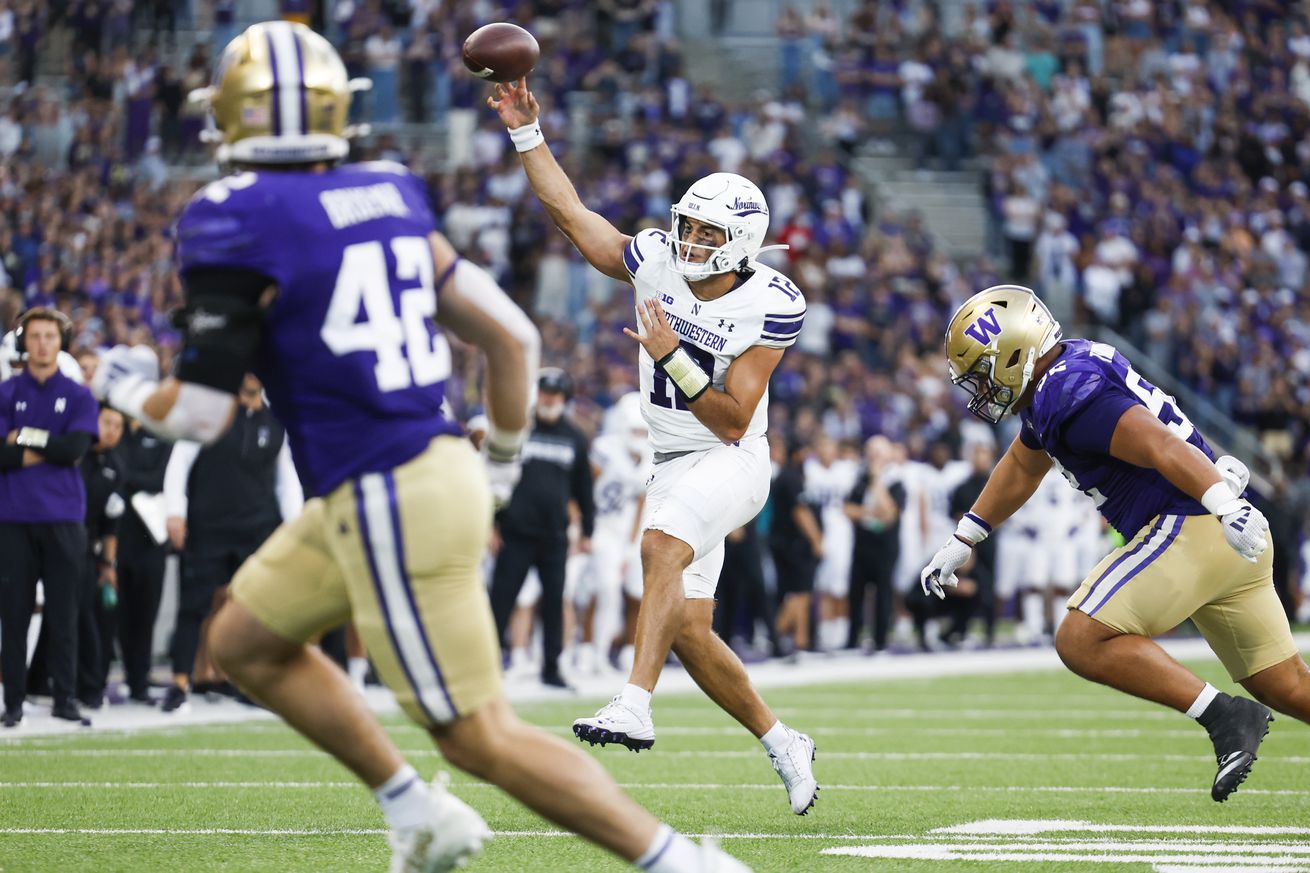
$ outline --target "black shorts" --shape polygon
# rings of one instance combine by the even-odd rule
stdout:
[[[807,544],[799,548],[774,549],[773,555],[777,579],[777,591],[779,596],[796,593],[812,593],[817,562]]]

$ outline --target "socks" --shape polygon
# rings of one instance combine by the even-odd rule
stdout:
[[[619,699],[627,706],[641,711],[650,710],[651,692],[631,684],[625,684],[619,695]]]
[[[347,671],[351,684],[357,689],[362,691],[365,686],[365,680],[368,669],[368,662],[367,658],[359,657],[353,657],[348,659],[347,666]]]
[[[764,735],[759,738],[762,745],[769,754],[775,755],[791,741],[791,733],[781,721],[777,721]]]
[[[661,823],[649,848],[637,859],[633,862],[635,866],[650,873],[682,873],[700,869],[701,864],[699,848],[687,838],[677,833],[668,825]]]
[[[1045,629],[1044,599],[1042,593],[1028,593],[1023,596],[1022,608],[1024,624],[1032,640],[1040,639]]]
[[[1196,699],[1187,710],[1186,715],[1205,725],[1213,716],[1221,707],[1211,707],[1212,702],[1218,698],[1226,696],[1211,684],[1207,682]],[[1205,718],[1207,711],[1212,715],[1210,719]]]
[[[406,764],[374,792],[388,825],[393,831],[420,826],[428,822],[431,816],[428,788],[412,767]]]

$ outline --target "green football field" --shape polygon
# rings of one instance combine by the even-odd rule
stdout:
[[[1182,717],[1054,671],[978,677],[830,684],[767,691],[766,697],[785,721],[814,735],[818,745],[816,771],[823,788],[817,808],[803,819],[790,814],[783,790],[756,742],[699,695],[661,695],[656,700],[657,749],[637,755],[615,747],[590,750],[644,805],[687,834],[713,834],[757,871],[1149,871],[1310,871],[1310,728],[1283,717],[1275,723],[1251,779],[1225,805],[1214,804],[1207,792],[1216,765],[1204,730]],[[277,723],[258,723],[29,739],[0,744],[0,871],[383,871],[389,854],[376,805],[339,766]],[[488,871],[621,870],[623,865],[536,817],[488,786],[455,774],[454,789],[481,811],[499,835],[473,869]],[[394,717],[387,724],[421,772],[428,776],[444,765],[420,731]],[[564,737],[570,720],[601,702],[582,701],[520,707],[524,716]],[[1215,661],[1192,665],[1218,685],[1223,674]]]

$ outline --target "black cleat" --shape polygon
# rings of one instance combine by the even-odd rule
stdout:
[[[91,727],[91,720],[83,716],[76,702],[72,700],[64,700],[53,703],[51,714],[54,718],[78,723],[85,727]]]
[[[161,711],[165,713],[182,712],[188,712],[190,708],[187,691],[178,686],[174,685],[169,687],[163,699]]]
[[[23,710],[21,704],[18,707],[6,708],[0,721],[4,728],[14,728],[23,720]]]
[[[1248,777],[1257,758],[1256,753],[1261,742],[1268,732],[1274,717],[1268,708],[1251,699],[1220,694],[1199,720],[1207,729],[1214,746],[1218,768],[1211,790],[1212,800],[1223,803]]]

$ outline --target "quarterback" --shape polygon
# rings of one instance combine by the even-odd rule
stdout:
[[[507,126],[531,186],[559,228],[590,264],[602,273],[636,288],[637,331],[624,329],[637,342],[642,413],[649,426],[654,465],[647,489],[648,515],[642,535],[643,598],[637,621],[634,663],[626,686],[594,716],[575,720],[573,730],[583,742],[618,743],[636,751],[652,747],[656,736],[649,701],[671,648],[707,695],[760,739],[787,790],[793,813],[804,814],[814,803],[818,788],[812,773],[814,741],[780,723],[753,688],[740,660],[712,631],[713,600],[723,562],[725,535],[756,517],[768,495],[771,471],[766,435],[768,382],[774,368],[801,330],[806,304],[800,291],[786,276],[756,261],[768,228],[768,207],[756,185],[736,174],[714,173],[693,183],[673,208],[670,230],[647,229],[628,237],[585,206],[546,145],[538,121],[538,104],[524,81],[496,86],[488,102]]]
[[[923,588],[942,597],[975,546],[1027,501],[1052,466],[1087,496],[1128,542],[1099,561],[1069,600],[1054,642],[1063,663],[1080,676],[1183,712],[1207,728],[1219,764],[1210,795],[1222,803],[1248,776],[1273,716],[1264,704],[1218,691],[1171,658],[1152,638],[1191,618],[1231,677],[1266,705],[1305,721],[1310,719],[1310,670],[1299,654],[1274,589],[1267,520],[1243,496],[1250,474],[1239,460],[1215,454],[1171,397],[1142,378],[1119,351],[1104,343],[1064,338],[1046,306],[1028,288],[1001,284],[974,295],[956,311],[946,331],[946,350],[951,380],[970,393],[969,411],[991,423],[1018,413],[1022,429],[992,473],[980,496],[921,574]]]
[[[629,799],[591,757],[517,720],[503,696],[494,624],[479,565],[491,531],[493,497],[504,501],[513,485],[527,421],[528,394],[539,343],[534,327],[484,272],[460,258],[437,232],[422,182],[395,163],[344,165],[351,83],[333,46],[303,25],[271,21],[251,27],[225,47],[209,99],[222,161],[242,170],[204,188],[183,211],[177,229],[186,340],[176,375],[157,384],[134,368],[130,350],[120,346],[107,352],[93,380],[96,393],[164,436],[212,441],[227,428],[244,373],[257,372],[286,431],[298,473],[311,500],[241,567],[209,634],[212,654],[238,685],[348,767],[375,792],[391,831],[393,873],[449,870],[466,862],[492,834],[478,813],[436,783],[429,789],[408,766],[341,672],[309,640],[353,618],[381,676],[408,715],[429,732],[449,762],[500,787],[538,812],[649,871],[745,871],[714,846],[695,846]],[[452,361],[439,325],[481,348],[487,356],[485,464],[441,405]]]

